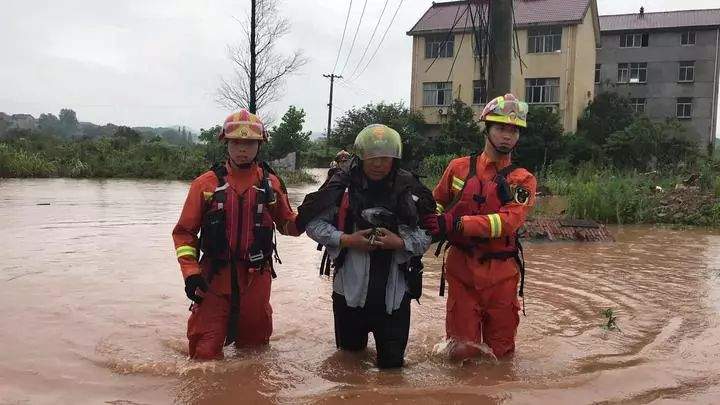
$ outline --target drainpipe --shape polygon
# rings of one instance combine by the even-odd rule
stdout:
[[[710,142],[714,150],[715,144],[716,135],[717,127],[717,109],[718,105],[717,101],[718,93],[718,69],[719,63],[718,59],[720,50],[720,26],[716,31],[716,51],[715,56],[714,77],[712,111],[712,120],[711,127]]]

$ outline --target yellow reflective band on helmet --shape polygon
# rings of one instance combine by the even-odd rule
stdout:
[[[524,120],[514,115],[505,116],[501,115],[490,114],[485,118],[485,122],[486,121],[509,124],[525,128],[527,127],[527,122]]]
[[[464,180],[461,179],[454,176],[453,175],[452,182],[452,188],[459,191],[460,189],[461,191],[464,185]]]
[[[191,256],[197,259],[197,249],[191,246],[190,246],[184,245],[186,246],[181,246],[176,249],[176,253],[178,259],[179,258],[186,256]]]
[[[502,231],[502,223],[499,214],[489,214],[488,217],[490,225],[490,238],[500,238]]]
[[[439,215],[440,214],[444,213],[445,209],[443,205],[439,203],[436,202],[436,211]]]

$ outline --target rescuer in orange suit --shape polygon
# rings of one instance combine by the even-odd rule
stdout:
[[[222,346],[234,343],[238,346],[259,345],[267,344],[272,332],[272,309],[270,303],[271,279],[275,277],[272,260],[276,252],[274,233],[276,228],[283,234],[295,236],[299,235],[294,223],[296,215],[290,207],[285,187],[281,179],[263,162],[258,162],[257,158],[261,143],[267,142],[267,133],[260,119],[245,109],[231,115],[225,121],[218,138],[227,145],[228,158],[225,164],[216,166],[193,181],[178,222],[172,233],[177,256],[185,282],[185,293],[193,302],[188,323],[189,356],[194,359],[207,360],[223,358]]]
[[[449,292],[447,304],[446,333],[451,343],[449,349],[451,358],[462,360],[481,354],[481,343],[487,344],[497,358],[513,353],[519,318],[518,283],[524,270],[520,247],[517,240],[517,231],[535,203],[536,179],[529,171],[512,165],[510,156],[518,141],[521,128],[525,128],[528,106],[510,94],[489,101],[480,116],[485,123],[485,145],[482,153],[452,160],[433,192],[437,205],[437,215],[427,215],[423,221],[425,226],[436,238],[448,240],[450,246],[446,263]],[[520,291],[521,297],[523,287],[521,282]]]

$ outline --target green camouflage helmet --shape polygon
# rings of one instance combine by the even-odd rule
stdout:
[[[401,138],[398,132],[391,128],[381,124],[371,124],[363,129],[356,137],[354,145],[355,152],[362,160],[380,157],[389,157],[399,159],[402,157],[402,143]]]

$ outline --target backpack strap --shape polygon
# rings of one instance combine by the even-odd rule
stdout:
[[[470,157],[469,167],[469,171],[467,176],[464,181],[463,187],[455,194],[452,200],[445,209],[447,211],[459,202],[461,198],[468,180],[477,175],[477,171],[477,167],[476,169],[478,155],[473,153]]]
[[[226,181],[226,177],[228,174],[227,169],[225,165],[219,164],[215,164],[211,169],[215,175],[217,180],[218,184],[214,191],[213,195],[212,200],[218,202],[218,209],[223,209],[224,204],[226,201],[226,197],[225,190],[229,187]]]

